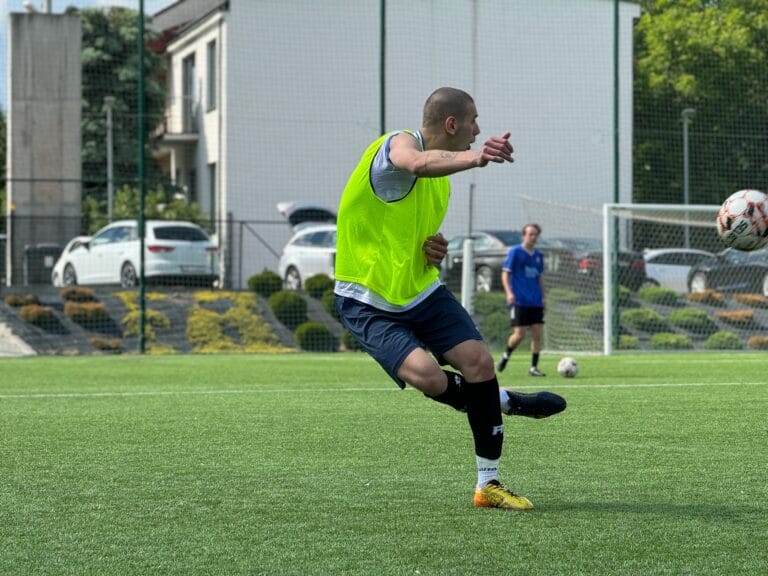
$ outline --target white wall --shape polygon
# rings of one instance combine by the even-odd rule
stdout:
[[[583,231],[578,218],[568,216],[570,206],[597,211],[604,202],[614,201],[613,120],[613,0],[387,0],[386,130],[419,127],[424,99],[437,87],[450,84],[467,90],[476,98],[482,137],[511,130],[516,160],[513,166],[492,166],[454,176],[452,204],[443,231],[448,236],[468,228],[468,189],[475,185],[473,228],[516,227],[541,216],[541,208],[528,198],[564,203],[561,235],[599,235],[599,229]],[[243,238],[243,256],[233,258],[234,279],[243,281],[265,267],[275,269],[277,259],[263,243],[279,250],[290,235],[287,225],[277,224],[276,202],[287,200],[309,200],[336,207],[348,175],[367,144],[379,134],[379,0],[327,0],[321,3],[304,0],[231,0],[226,23],[223,137],[222,184],[227,210],[237,220],[253,220]],[[620,176],[621,200],[629,200],[631,189],[631,26],[640,9],[636,3],[621,2],[621,165]],[[205,144],[210,153],[213,136],[206,125]],[[198,59],[198,68],[205,60],[204,51]]]

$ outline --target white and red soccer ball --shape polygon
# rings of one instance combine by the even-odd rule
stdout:
[[[768,242],[768,196],[759,190],[746,189],[734,193],[724,201],[717,215],[717,228],[720,239],[726,246],[743,251],[752,251],[762,247]]]
[[[567,378],[573,378],[578,374],[579,368],[578,364],[574,358],[568,357],[563,357],[559,362],[557,366],[557,370],[560,375]]]

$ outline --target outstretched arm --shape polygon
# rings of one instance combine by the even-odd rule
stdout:
[[[509,141],[510,133],[508,132],[500,136],[494,136],[487,139],[479,150],[450,151],[437,149],[421,151],[413,137],[407,134],[398,134],[392,138],[390,146],[390,159],[395,166],[421,177],[440,177],[476,167],[484,167],[490,162],[500,163],[513,162],[512,154],[513,148]]]

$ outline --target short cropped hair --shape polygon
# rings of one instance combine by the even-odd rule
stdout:
[[[541,234],[542,231],[541,226],[535,223],[530,223],[525,225],[524,225],[522,229],[522,233],[525,234],[527,229],[530,227],[536,229],[537,233]]]
[[[423,126],[438,126],[442,124],[446,118],[452,116],[460,120],[464,120],[470,105],[475,103],[468,93],[459,89],[448,87],[441,87],[434,91],[425,102],[423,114]]]

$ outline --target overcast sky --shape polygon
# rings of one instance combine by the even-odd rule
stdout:
[[[4,111],[7,111],[7,37],[8,14],[12,12],[24,12],[24,0],[0,0],[0,52],[0,105]],[[139,0],[52,0],[52,12],[61,14],[68,6],[75,6],[79,8],[117,6],[127,7],[139,10]],[[151,15],[174,3],[177,0],[144,0],[144,10],[146,15]],[[44,0],[30,0],[31,4],[42,12]]]

